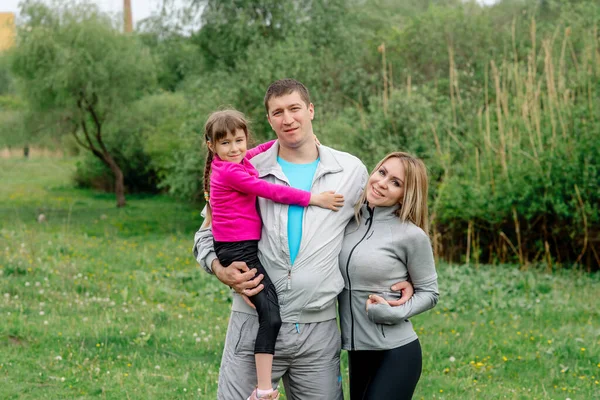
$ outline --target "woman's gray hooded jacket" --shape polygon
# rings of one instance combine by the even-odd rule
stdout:
[[[383,350],[392,349],[410,343],[418,338],[408,318],[434,307],[438,300],[437,276],[431,244],[429,238],[422,229],[409,222],[402,222],[395,214],[399,206],[369,208],[365,205],[361,210],[362,216],[359,225],[352,221],[347,227],[339,259],[341,272],[345,283],[342,293],[338,296],[343,346],[347,350]],[[366,303],[369,295],[391,290],[393,283],[410,280],[414,287],[415,293],[410,300],[401,306],[393,307],[386,304],[371,304],[367,314]]]

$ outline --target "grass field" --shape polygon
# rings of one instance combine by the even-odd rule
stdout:
[[[62,399],[85,398],[120,399],[168,399],[191,398],[215,399],[221,348],[224,341],[230,303],[229,293],[215,278],[200,271],[191,255],[192,237],[201,221],[197,209],[164,196],[128,196],[128,207],[116,210],[114,196],[71,187],[70,178],[75,160],[53,158],[29,159],[0,159],[0,387],[0,399]],[[570,270],[549,274],[533,269],[521,272],[516,266],[483,266],[479,268],[442,264],[438,266],[441,297],[436,309],[413,319],[424,350],[424,370],[415,399],[600,399],[600,276]],[[347,387],[346,357],[343,353],[343,375]],[[45,223],[36,222],[41,212],[47,217]]]

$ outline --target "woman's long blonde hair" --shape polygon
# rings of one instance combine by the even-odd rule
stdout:
[[[428,206],[427,208],[428,190],[428,180],[426,167],[422,160],[408,153],[402,152],[394,152],[385,156],[377,165],[371,173],[372,174],[377,172],[385,161],[396,156],[403,164],[405,169],[404,190],[403,198],[400,203],[400,208],[396,211],[396,215],[403,221],[409,221],[419,227],[429,236]],[[360,207],[365,203],[367,187],[365,187],[362,195],[355,208],[355,219],[360,222]]]

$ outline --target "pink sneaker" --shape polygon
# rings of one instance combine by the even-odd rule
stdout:
[[[273,390],[267,394],[262,396],[258,397],[257,393],[258,389],[255,389],[247,400],[261,400],[259,399],[268,400],[279,400],[279,394],[277,390]]]

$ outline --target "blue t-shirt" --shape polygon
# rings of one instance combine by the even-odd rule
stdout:
[[[318,157],[314,162],[307,164],[297,164],[288,162],[277,156],[277,160],[288,180],[291,187],[307,191],[311,190],[313,180],[319,161]],[[304,211],[304,207],[294,205],[290,205],[288,210],[288,244],[290,252],[290,259],[292,265],[299,251],[302,235],[302,227]]]

